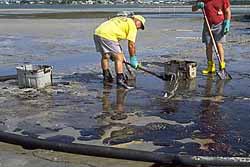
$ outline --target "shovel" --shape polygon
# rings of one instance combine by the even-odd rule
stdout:
[[[221,61],[218,50],[215,40],[210,27],[206,14],[204,9],[202,9],[202,13],[203,13],[206,24],[211,38],[213,46],[214,46],[215,54],[218,59],[219,63],[221,63]],[[232,79],[231,75],[225,70],[227,69],[223,69],[219,71],[216,71],[216,73],[220,79],[224,80],[228,79]]]
[[[135,79],[136,76],[135,75],[131,69],[129,68],[128,64],[125,63],[125,66],[129,74],[130,75],[126,77],[128,78],[133,79]],[[124,58],[124,62],[127,62],[125,56]]]
[[[135,68],[145,72],[155,76],[156,77],[161,79],[165,81],[168,79],[164,78],[165,77],[161,75],[151,71],[142,67],[138,66],[139,67]],[[124,64],[127,65],[128,65],[134,68],[135,67],[131,66],[133,65],[128,62],[124,61]]]

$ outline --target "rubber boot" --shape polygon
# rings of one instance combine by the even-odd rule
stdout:
[[[213,61],[208,61],[208,65],[206,69],[202,70],[203,75],[204,74],[215,73],[216,71],[215,63],[211,62]]]
[[[131,89],[135,88],[133,87],[128,85],[126,80],[125,79],[124,75],[122,72],[121,74],[117,74],[117,88]]]
[[[103,80],[104,84],[107,83],[112,83],[113,82],[113,78],[111,72],[110,73],[109,69],[105,70],[103,70]]]
[[[219,68],[220,66],[220,70],[224,70],[226,66],[226,63],[223,61],[221,62]]]

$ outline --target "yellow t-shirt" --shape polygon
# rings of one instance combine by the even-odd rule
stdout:
[[[106,39],[114,41],[124,40],[125,39],[135,42],[137,33],[137,29],[135,24],[133,20],[131,18],[123,17],[115,17],[103,23],[98,27],[97,27],[95,31],[95,35],[97,35]]]

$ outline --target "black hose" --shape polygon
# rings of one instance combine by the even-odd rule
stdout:
[[[111,158],[131,160],[138,161],[159,163],[162,164],[171,164],[194,165],[204,165],[227,166],[250,166],[250,157],[214,157],[200,156],[178,155],[169,154],[158,152],[153,152],[143,151],[128,149],[116,148],[112,147],[100,146],[81,144],[71,143],[70,144],[66,143],[62,143],[43,140],[9,133],[5,132],[0,132],[0,141],[3,142],[22,146],[27,149],[42,149],[58,151],[63,152],[76,154],[93,156]]]
[[[17,75],[8,75],[6,76],[0,76],[0,82],[3,82],[9,80],[17,79]]]
[[[200,156],[189,156],[181,155],[183,156],[178,156],[178,162],[181,162],[182,164],[189,165],[201,165],[218,166],[235,166],[233,167],[240,166],[250,166],[250,157],[218,157]]]
[[[152,162],[168,164],[172,163],[171,161],[167,161],[174,159],[174,157],[158,152],[153,153],[145,151],[141,151],[128,149],[124,149],[111,147],[99,146],[82,144],[70,143],[71,144],[66,143],[62,143],[49,141],[18,135],[13,134],[5,132],[0,132],[0,141],[3,142],[9,143],[11,144],[20,145],[27,149],[42,149],[58,151],[63,152],[84,155],[103,157],[110,158],[122,159],[139,161]]]

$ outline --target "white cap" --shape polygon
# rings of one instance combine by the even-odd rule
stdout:
[[[141,29],[144,30],[145,23],[146,21],[144,17],[140,15],[134,15],[131,17],[133,17],[139,20],[142,24],[142,25]]]

